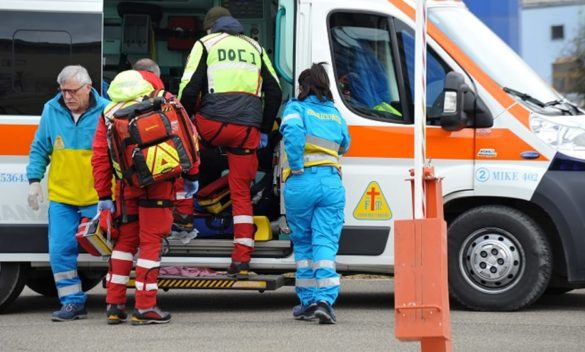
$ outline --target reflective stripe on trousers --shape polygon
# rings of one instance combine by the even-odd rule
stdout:
[[[115,244],[110,267],[109,278],[107,285],[106,304],[125,304],[127,287],[125,282],[132,268],[134,255],[140,246],[138,257],[136,261],[136,278],[135,307],[139,309],[147,309],[157,305],[157,285],[160,262],[160,252],[163,238],[169,233],[173,220],[172,209],[163,207],[147,207],[138,205],[141,199],[152,199],[169,200],[174,198],[173,182],[165,181],[142,188],[134,187],[126,184],[123,188],[124,194],[120,195],[122,188],[120,182],[117,187],[117,202],[116,207],[119,212],[122,207],[122,198],[128,215],[138,215],[138,220],[121,225],[119,229],[119,236]]]
[[[82,290],[81,282],[77,270],[77,266],[78,244],[75,235],[80,222],[81,217],[93,218],[97,213],[96,205],[80,207],[68,205],[51,201],[49,204],[49,255],[51,267],[57,290],[61,304],[76,303],[84,304],[86,300],[86,295]]]
[[[232,213],[234,220],[234,247],[232,253],[232,260],[238,262],[249,262],[254,248],[253,237],[254,239],[253,210],[250,195],[250,184],[255,178],[258,167],[258,160],[255,152],[242,155],[228,151],[227,155],[229,168],[228,181],[232,202]],[[198,130],[203,139],[210,140],[214,135],[213,145],[232,147],[239,147],[252,150],[257,147],[260,139],[260,133],[258,128],[240,125],[230,124],[224,125],[219,122],[208,119],[199,114],[196,117]]]
[[[338,248],[339,240],[343,223],[343,211],[345,204],[345,191],[336,167],[308,167],[303,174],[290,176],[284,187],[284,199],[288,223],[292,231],[291,238],[295,252],[295,260],[297,264],[296,279],[296,291],[302,303],[306,305],[321,300],[333,304],[338,296],[340,286],[339,277],[335,269],[335,259]]]

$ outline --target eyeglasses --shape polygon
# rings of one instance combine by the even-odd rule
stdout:
[[[63,95],[70,94],[68,95],[73,95],[77,93],[78,91],[84,87],[85,87],[85,84],[76,89],[66,89],[58,88],[58,89]]]

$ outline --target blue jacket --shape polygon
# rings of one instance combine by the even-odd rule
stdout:
[[[43,110],[38,128],[31,146],[27,171],[27,176],[30,182],[41,180],[44,176],[47,166],[51,164],[48,177],[48,186],[49,200],[76,206],[84,206],[97,203],[98,197],[93,185],[93,177],[91,164],[92,144],[98,120],[103,110],[109,101],[101,97],[96,90],[92,88],[89,108],[75,123],[70,112],[62,102],[62,94],[60,93],[46,103]]]
[[[330,165],[340,168],[339,157],[349,149],[350,139],[347,123],[330,100],[322,101],[312,94],[303,101],[293,99],[288,102],[284,111],[280,131],[283,135],[285,151],[290,169],[297,170],[316,165]]]

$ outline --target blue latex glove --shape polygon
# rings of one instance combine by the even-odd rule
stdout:
[[[198,181],[192,181],[185,179],[184,180],[184,184],[185,198],[189,198],[193,197],[193,195],[197,193],[199,186],[199,185]]]
[[[115,206],[112,200],[110,199],[106,199],[108,200],[99,200],[97,206],[98,212],[102,211],[103,210],[110,210],[110,211],[113,215],[115,212]]]
[[[258,149],[261,149],[267,146],[268,144],[268,135],[265,133],[261,133],[260,137],[260,141],[259,144]]]

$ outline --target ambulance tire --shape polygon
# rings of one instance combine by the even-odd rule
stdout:
[[[455,300],[468,309],[484,311],[514,311],[525,307],[536,301],[547,289],[551,277],[553,260],[551,247],[543,231],[537,223],[523,212],[507,206],[491,205],[474,208],[460,215],[448,227],[448,237],[449,289],[451,295]]]
[[[49,269],[31,269],[27,272],[26,286],[36,293],[49,297],[57,297],[57,291],[51,270]],[[79,273],[82,284],[82,288],[85,293],[100,283],[106,272],[98,271],[100,272],[90,271],[80,271]]]
[[[0,262],[0,312],[4,311],[20,294],[24,287],[24,280],[26,268],[26,265],[22,263]]]

